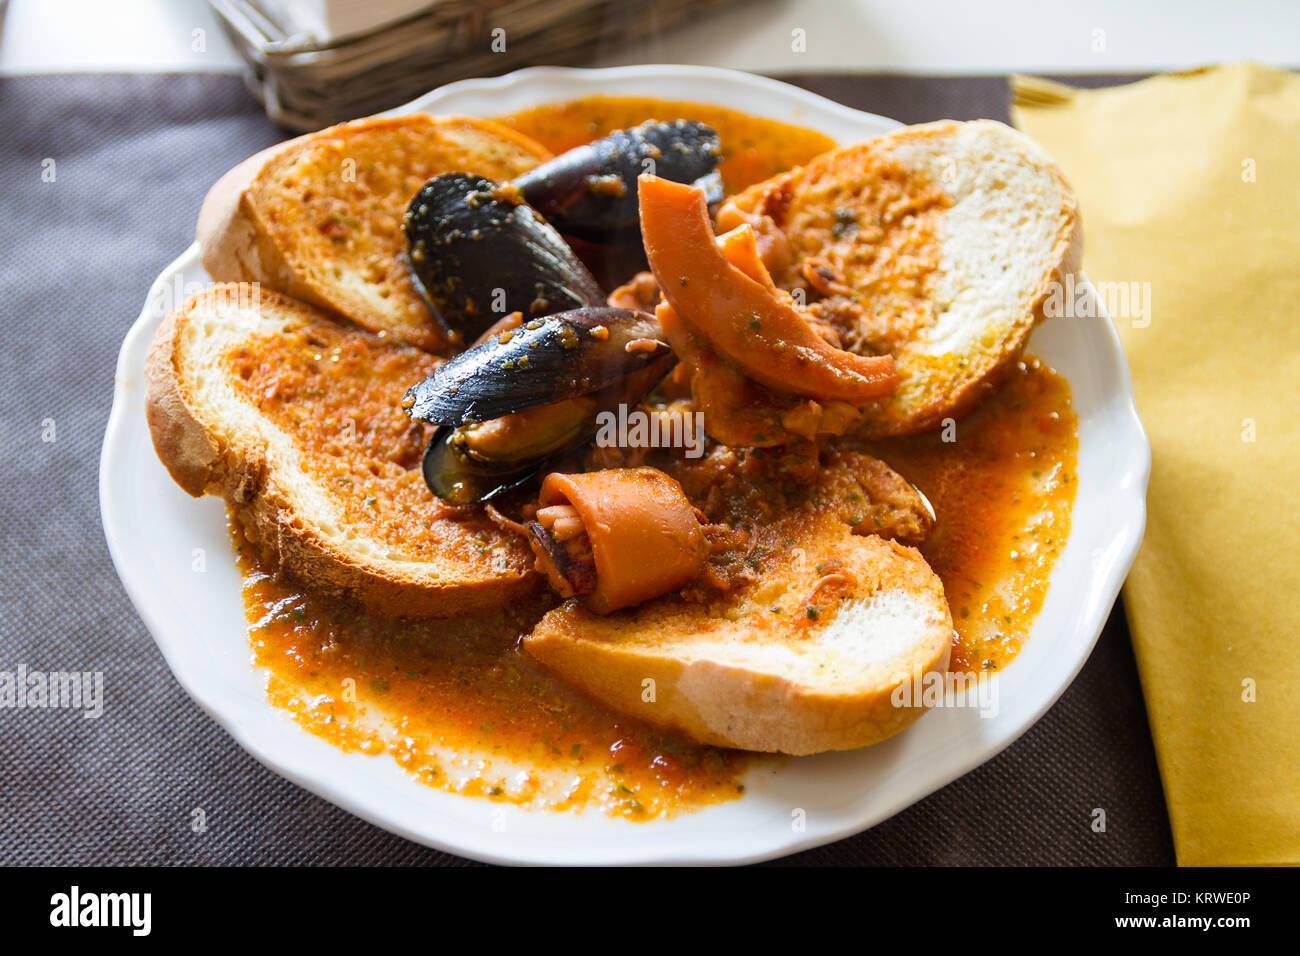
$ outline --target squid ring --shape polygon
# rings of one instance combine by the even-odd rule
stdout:
[[[708,556],[708,544],[695,510],[677,481],[656,468],[640,467],[575,474],[551,473],[543,479],[536,518],[528,524],[529,542],[537,558],[536,569],[545,573],[552,587],[564,598],[581,595],[590,610],[605,614],[681,588],[699,574]]]

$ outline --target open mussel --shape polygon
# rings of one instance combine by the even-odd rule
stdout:
[[[407,241],[408,264],[414,287],[457,343],[471,342],[501,317],[517,310],[526,318],[604,303],[604,296],[594,278],[556,230],[524,203],[516,190],[475,174],[455,172],[437,176],[420,189],[410,204],[402,222]]]
[[[407,391],[403,404],[411,418],[441,425],[430,440],[423,462],[425,482],[442,499],[458,505],[485,500],[526,481],[548,461],[590,440],[595,433],[598,413],[640,400],[676,363],[652,316],[633,310],[599,307],[574,310],[528,321],[517,327],[494,334],[440,366],[433,374]]]
[[[723,155],[717,131],[698,121],[680,119],[667,122],[650,121],[632,129],[620,130],[570,150],[514,179],[511,185],[519,190],[524,200],[563,234],[592,240],[635,227],[638,220],[637,177],[646,171],[673,181],[698,185],[719,200],[722,194],[721,176],[714,170]]]

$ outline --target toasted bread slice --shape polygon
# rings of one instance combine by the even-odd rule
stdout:
[[[1078,268],[1083,240],[1075,196],[1056,163],[1034,142],[999,122],[944,122],[908,127],[821,155],[805,165],[747,189],[719,214],[719,230],[732,227],[748,215],[776,234],[767,236],[769,264],[779,285],[808,292],[812,310],[832,325],[845,348],[867,354],[893,354],[901,381],[894,395],[867,406],[856,432],[867,437],[903,435],[930,429],[969,410],[1021,352],[1054,286]]]
[[[724,606],[709,608],[672,595],[602,618],[573,600],[548,613],[523,643],[526,651],[562,678],[613,709],[649,722],[681,730],[699,742],[741,749],[799,754],[864,747],[895,734],[919,717],[924,708],[894,701],[895,689],[927,673],[946,671],[953,631],[942,585],[916,550],[875,535],[856,536],[842,523],[824,523],[800,537],[800,545],[770,565],[761,582]]]
[[[307,135],[256,154],[223,176],[209,191],[201,210],[196,231],[205,270],[217,281],[254,282],[339,313],[367,329],[392,333],[425,349],[438,350],[446,345],[446,334],[412,286],[405,267],[402,217],[412,197],[433,175],[461,170],[497,179],[510,179],[551,156],[541,145],[503,125],[474,117],[413,115],[361,119]]]
[[[499,532],[478,509],[453,509],[432,496],[419,470],[428,427],[411,423],[399,407],[405,387],[427,375],[440,360],[426,352],[343,323],[310,306],[254,286],[229,284],[206,290],[169,315],[155,333],[147,359],[147,417],[157,453],[177,483],[191,495],[216,494],[227,499],[248,536],[281,567],[319,589],[350,594],[376,612],[392,615],[444,615],[501,604],[538,586],[527,547],[515,536]]]
[[[923,713],[909,698],[896,705],[894,690],[926,673],[946,671],[953,633],[942,585],[918,551],[899,542],[922,539],[933,523],[924,498],[881,461],[856,453],[831,450],[794,483],[771,485],[754,467],[760,459],[717,448],[709,457],[675,469],[689,495],[710,486],[710,519],[726,518],[749,533],[749,551],[738,557],[750,582],[719,592],[689,589],[602,617],[574,599],[549,612],[524,640],[524,649],[565,680],[614,709],[652,723],[681,730],[697,741],[734,748],[800,754],[867,746],[900,731]],[[766,472],[779,475],[788,460],[773,456]]]

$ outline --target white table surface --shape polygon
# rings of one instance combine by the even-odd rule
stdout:
[[[592,61],[593,67],[642,62],[697,63],[771,73],[846,71],[936,74],[1143,72],[1246,59],[1292,67],[1300,65],[1300,1],[1284,0],[1097,0],[1088,3],[1046,0],[755,0],[734,10],[726,10]],[[240,63],[205,0],[10,0],[6,8],[0,0],[0,74],[66,71],[238,71]],[[805,31],[806,51],[797,53],[791,40],[795,30]]]

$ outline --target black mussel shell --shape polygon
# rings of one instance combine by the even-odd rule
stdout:
[[[427,485],[441,499],[455,505],[465,505],[487,500],[519,486],[534,476],[550,462],[591,440],[596,433],[599,412],[616,409],[620,404],[634,404],[649,392],[676,365],[676,357],[670,352],[659,354],[646,364],[596,393],[596,400],[589,416],[574,425],[567,435],[558,437],[548,451],[529,458],[509,458],[487,459],[470,453],[462,429],[443,425],[432,434],[423,459],[423,474]]]
[[[637,177],[645,171],[679,183],[693,183],[713,173],[722,155],[719,135],[710,127],[697,121],[681,119],[667,122],[648,122],[635,128],[618,131],[568,151],[512,180],[526,201],[563,234],[593,239],[636,225],[638,220]],[[721,198],[721,177],[700,184]]]
[[[415,288],[457,342],[471,342],[502,316],[518,310],[525,318],[604,303],[604,296],[594,279],[556,230],[518,199],[517,193],[484,177],[458,172],[433,177],[413,198],[402,221],[407,243],[407,264]]]
[[[433,374],[407,390],[403,405],[411,418],[448,426],[485,421],[533,407],[594,392],[673,354],[661,340],[657,321],[647,313],[601,306],[574,310],[526,321],[522,326],[490,337],[443,363]]]

